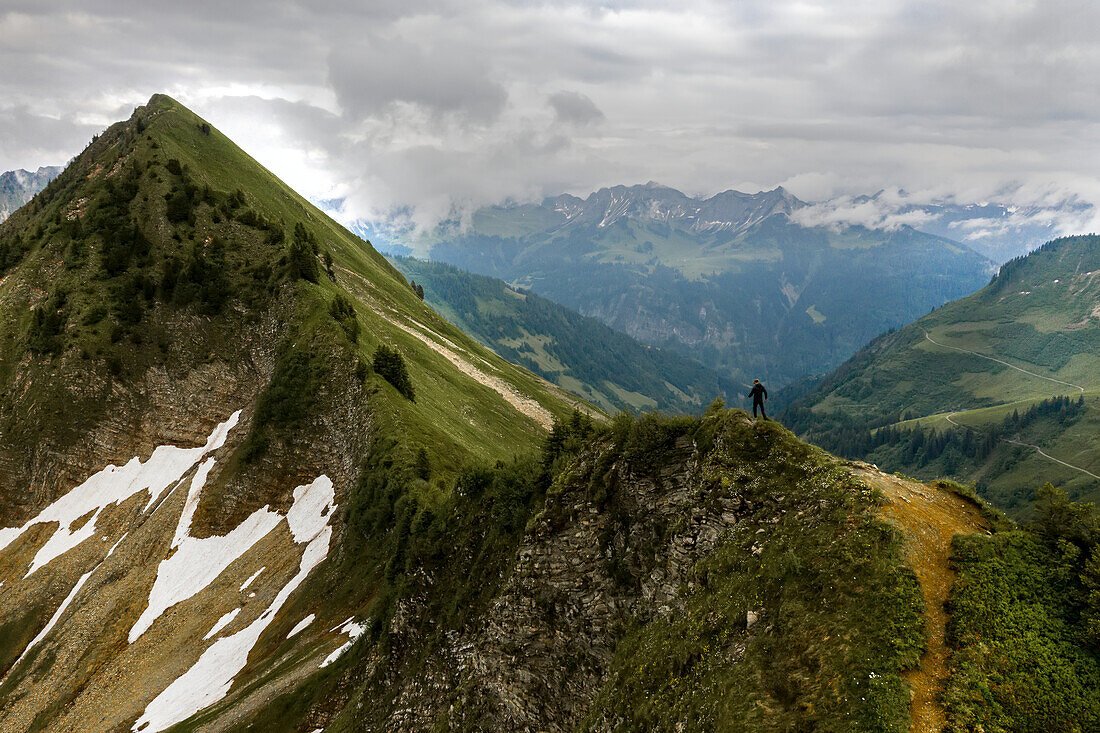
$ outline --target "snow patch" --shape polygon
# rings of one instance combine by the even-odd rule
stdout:
[[[266,566],[262,567],[251,576],[247,579],[244,582],[239,588],[239,591],[242,592],[265,570],[266,570]]]
[[[150,593],[148,606],[130,630],[128,637],[130,643],[136,641],[160,615],[173,606],[192,597],[210,584],[231,564],[271,531],[282,521],[283,517],[265,507],[257,510],[225,536],[213,536],[201,539],[194,538],[177,529],[178,542],[176,552],[160,563],[155,581]],[[200,471],[192,483],[192,488],[200,478],[205,480],[205,474]],[[181,525],[191,519],[185,513],[180,520]]]
[[[349,640],[339,647],[326,657],[324,661],[319,665],[321,669],[333,663],[349,649],[354,643],[366,630],[366,624],[361,624],[355,623],[353,619],[349,618],[342,626],[338,627],[340,632],[348,635]]]
[[[242,609],[238,607],[225,614],[219,618],[203,638],[203,640],[207,640],[214,636],[224,628],[229,625]]]
[[[323,475],[308,485],[298,487],[294,492],[295,503],[288,512],[287,520],[297,543],[307,542],[300,561],[299,571],[280,591],[264,612],[248,626],[232,635],[219,639],[206,649],[193,666],[173,682],[152,701],[134,724],[132,730],[150,733],[163,730],[187,718],[224,697],[228,693],[234,678],[245,666],[251,649],[293,592],[306,578],[311,570],[327,557],[332,531],[327,521],[335,507],[332,481]],[[303,507],[312,507],[319,512],[320,520],[306,515]]]
[[[207,454],[222,447],[230,429],[236,426],[241,413],[237,411],[226,421],[218,425],[203,446],[185,449],[172,446],[158,446],[144,464],[136,457],[121,467],[109,465],[47,507],[21,527],[0,529],[0,551],[34,525],[57,522],[57,528],[35,556],[26,577],[96,534],[96,521],[104,509],[123,502],[142,491],[147,491],[150,496],[146,510],[170,487],[175,486],[192,467]],[[71,529],[74,523],[90,513],[91,517],[76,529]]]
[[[102,561],[93,568],[93,569],[82,575],[45,626],[33,640],[29,643],[20,656],[12,666],[14,668],[37,644],[41,642],[52,629],[70,604],[86,581],[102,563]]]
[[[288,634],[286,638],[289,639],[296,635],[310,625],[315,619],[315,614],[311,613],[296,624]]]

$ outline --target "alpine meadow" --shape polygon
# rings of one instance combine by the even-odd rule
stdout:
[[[1083,733],[1100,730],[1100,95],[1087,93],[1100,71],[1100,8],[1084,3],[770,2],[484,2],[196,4],[52,1],[0,7],[0,733]]]

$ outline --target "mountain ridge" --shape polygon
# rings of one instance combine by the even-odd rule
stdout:
[[[484,349],[425,307],[386,260],[320,213],[201,119],[168,97],[156,95],[130,118],[99,134],[60,176],[0,226],[3,274],[0,290],[0,470],[6,490],[0,495],[0,639],[0,728],[104,729],[149,723],[143,730],[161,730],[218,701],[260,706],[331,665],[358,631],[340,613],[362,620],[376,584],[347,551],[365,540],[348,520],[365,455],[421,468],[402,495],[431,494],[428,477],[447,483],[471,460],[505,460],[541,444],[546,430],[536,417],[507,400],[502,384],[546,413],[546,424],[570,415],[578,401]],[[385,345],[414,389],[397,390],[398,374],[376,357]],[[485,381],[463,371],[428,342],[477,364]],[[311,612],[319,621],[287,640],[287,632]],[[266,690],[258,696],[242,695],[245,680]],[[312,599],[336,595],[338,602],[321,608]],[[353,274],[369,285],[368,295],[353,287]]]
[[[864,342],[886,328],[899,325],[979,286],[993,273],[992,262],[956,242],[902,227],[887,231],[855,226],[801,226],[797,220],[808,207],[781,188],[752,195],[729,191],[704,199],[692,199],[666,186],[648,185],[599,189],[584,200],[568,195],[533,204],[487,207],[474,212],[467,228],[452,222],[429,232],[358,230],[386,252],[444,262],[536,292],[648,344],[690,356],[737,382],[760,377],[778,386],[809,373],[821,373],[836,366]]]
[[[1096,419],[1100,341],[1099,237],[1083,236],[1053,240],[1031,254],[1007,262],[984,289],[946,305],[902,329],[879,336],[785,412],[795,430],[830,449],[928,477],[932,471],[975,482],[1001,506],[1026,511],[1031,493],[1048,480],[1063,485],[1075,498],[1092,499],[1100,496],[1100,486],[1090,474],[1100,474],[1100,446],[1087,436]],[[1043,450],[1058,458],[1045,460]]]

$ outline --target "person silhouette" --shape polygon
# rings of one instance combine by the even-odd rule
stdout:
[[[758,408],[763,419],[767,419],[766,413],[764,407],[764,403],[767,399],[767,391],[757,378],[754,382],[753,386],[747,396],[753,398],[753,416],[756,417]]]

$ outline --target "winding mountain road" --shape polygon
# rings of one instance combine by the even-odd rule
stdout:
[[[1001,438],[1002,441],[1013,445],[1032,448],[1036,450],[1038,454],[1052,461],[1100,480],[1100,476],[1089,471],[1083,468],[1066,462],[1054,457],[1042,450],[1039,446],[1025,443],[1016,439]],[[982,431],[972,426],[960,424],[951,418],[960,411],[954,411],[945,416],[946,421],[951,424],[958,427],[973,430],[981,434]]]
[[[1038,454],[1050,460],[1067,467],[1076,470],[1094,478],[1100,480],[1100,476],[1085,469],[1068,463],[1052,456],[1043,451],[1039,446],[1022,442],[1018,440],[1002,439],[1007,443],[1020,446],[1032,448],[1036,450]]]
[[[998,363],[1020,372],[1048,381],[1077,389],[1082,393],[1086,391],[1084,387],[1071,383],[1038,374],[1019,367],[997,358],[989,356],[970,350],[941,343],[934,340],[925,329],[923,332],[926,339],[935,345],[945,348],[972,355]]]

